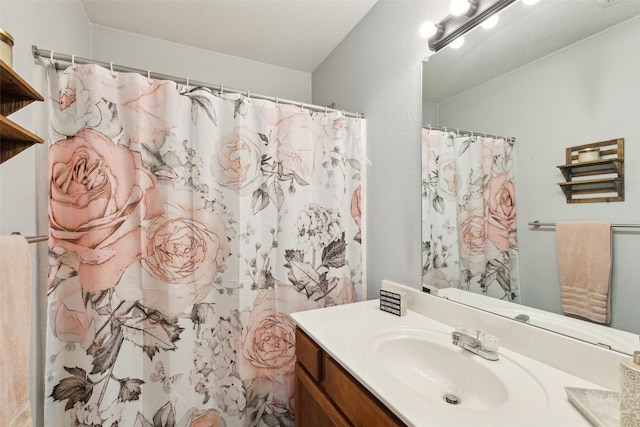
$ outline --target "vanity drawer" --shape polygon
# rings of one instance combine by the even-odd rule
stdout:
[[[314,341],[298,328],[296,330],[296,352],[297,362],[304,367],[304,368],[315,381],[320,382],[321,366],[321,350]]]
[[[406,426],[401,420],[387,408],[379,402],[377,398],[361,385],[329,356],[325,353],[322,353],[323,361],[324,375],[323,388],[332,401],[336,404],[354,426],[358,427],[381,426]]]

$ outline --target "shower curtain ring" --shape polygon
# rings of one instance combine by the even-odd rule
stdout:
[[[54,51],[52,50],[50,54],[50,59],[53,64],[54,62]]]
[[[153,83],[151,79],[150,74],[151,73],[150,70],[147,70],[147,78],[149,85],[153,85]]]
[[[114,72],[113,68],[113,64],[114,63],[110,62],[110,71],[112,78],[116,79],[115,78],[117,77]]]
[[[251,95],[249,90],[247,90],[247,95],[246,95],[248,99],[249,102],[251,99]]]
[[[428,126],[430,132],[431,130],[432,132],[432,127],[429,123],[427,126]]]
[[[72,57],[72,66],[74,70],[78,70],[77,69],[75,62],[75,56],[77,55],[73,54]]]
[[[186,81],[186,89],[189,89],[190,84],[189,83],[189,79],[187,76]]]
[[[275,102],[275,107],[278,108],[279,108],[278,101],[279,103],[279,99],[276,95]]]
[[[224,93],[224,87],[221,83],[220,88],[220,94],[221,98]]]
[[[443,127],[445,133],[449,132],[447,131],[447,127]]]
[[[300,106],[302,112],[304,112],[304,105],[303,101],[301,101]]]
[[[328,110],[328,106],[325,106],[324,117],[328,116],[327,115]]]

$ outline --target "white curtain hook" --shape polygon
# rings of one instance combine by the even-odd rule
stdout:
[[[472,131],[470,132],[472,139],[474,136],[474,132]]]
[[[304,105],[303,101],[301,101],[300,106],[301,109],[304,113]]]
[[[328,106],[325,106],[324,116],[326,117],[327,115],[328,110]]]
[[[346,119],[346,114],[345,110],[342,110],[343,119]]]
[[[116,78],[116,76],[113,69],[113,64],[114,63],[110,62],[110,68],[111,76],[114,78]]]
[[[278,102],[279,104],[279,99],[276,95],[275,104],[276,108],[279,108]]]
[[[73,54],[72,57],[72,66],[75,71],[77,68],[75,62],[75,56],[77,55]]]
[[[428,126],[430,131],[432,131],[432,127],[429,123],[427,126]]]
[[[189,89],[190,84],[189,83],[189,79],[187,76],[186,81],[186,89]]]
[[[249,101],[251,100],[251,95],[249,90],[247,90],[247,95],[246,95]]]
[[[445,133],[449,132],[447,131],[447,127],[443,127]]]
[[[460,133],[458,127],[456,130],[456,133],[459,137]]]
[[[220,86],[220,95],[221,97],[224,93],[224,88],[222,84]]]
[[[54,51],[52,50],[50,54],[50,59],[53,64],[54,61]]]
[[[149,69],[147,72],[147,77],[149,85],[152,85],[153,83],[151,79],[150,74],[151,73]]]

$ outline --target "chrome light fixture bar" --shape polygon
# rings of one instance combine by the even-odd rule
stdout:
[[[502,10],[517,0],[471,0],[475,10],[471,16],[465,15],[456,16],[450,15],[437,24],[438,32],[428,40],[429,48],[436,52],[440,50],[481,23]]]

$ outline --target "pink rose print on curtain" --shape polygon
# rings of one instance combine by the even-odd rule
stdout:
[[[49,320],[51,329],[54,335],[61,341],[69,343],[71,342],[78,343],[85,349],[89,347],[95,338],[96,328],[92,316],[94,312],[92,307],[84,301],[82,290],[77,275],[63,281],[57,286],[53,299],[49,305]]]
[[[50,186],[49,223],[51,248],[62,248],[79,256],[78,276],[81,286],[88,292],[101,291],[115,286],[126,268],[141,258],[143,249],[139,238],[142,220],[152,218],[164,212],[159,202],[155,178],[143,165],[139,153],[131,151],[125,146],[116,145],[113,141],[96,131],[88,129],[80,132],[75,137],[55,143],[50,148],[49,174]]]
[[[194,211],[182,208],[178,205],[167,206],[167,212],[151,221],[146,231],[146,245],[143,258],[139,264],[133,265],[125,272],[125,278],[115,290],[115,298],[126,302],[125,308],[140,300],[148,307],[170,316],[176,316],[183,313],[188,307],[203,300],[214,287],[219,274],[225,267],[224,263],[231,253],[225,224],[219,216],[209,211],[201,209]],[[139,277],[143,277],[142,286],[138,284]]]
[[[62,81],[58,94],[60,111],[71,110],[54,117],[54,129],[64,135],[74,135],[85,127],[94,128],[113,138],[122,130],[131,142],[144,143],[153,140],[167,131],[177,126],[177,113],[181,100],[176,84],[169,81],[148,80],[145,76],[131,73],[111,75],[110,71],[94,64],[70,66],[64,73],[68,78]]]
[[[244,126],[234,127],[233,133],[223,136],[221,140],[217,142],[217,154],[211,157],[211,171],[220,185],[239,190],[243,194],[255,191],[264,181],[261,172],[261,165],[262,153],[259,147],[265,143],[260,138],[259,134]]]
[[[513,236],[516,226],[515,187],[512,182],[508,180],[505,172],[491,178],[484,192],[485,202],[489,217],[488,228],[488,239],[497,246],[496,247],[502,251],[508,251],[510,247],[517,248],[517,244]]]
[[[251,389],[258,395],[271,395],[273,402],[271,406],[277,414],[284,411],[293,412],[295,407],[294,401],[295,387],[294,377],[295,363],[295,322],[290,318],[289,313],[321,307],[320,303],[308,298],[290,286],[280,286],[262,291],[257,295],[246,326],[243,330],[240,338],[237,366],[239,376],[244,381],[252,381]]]
[[[484,272],[486,260],[485,253],[485,246],[486,238],[484,217],[481,211],[471,211],[463,212],[459,220],[459,239],[461,263],[467,268],[473,272]]]
[[[310,183],[315,179],[315,183],[320,182],[322,167],[322,145],[319,139],[318,126],[310,115],[308,111],[302,111],[299,107],[282,105],[277,109],[264,110],[267,120],[275,125],[268,137],[269,143],[266,150],[267,155],[281,164],[285,171],[293,175],[298,183],[304,185]]]

